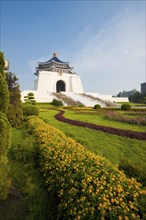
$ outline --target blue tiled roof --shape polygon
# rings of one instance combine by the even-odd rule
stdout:
[[[61,63],[65,63],[67,62],[63,62],[56,57],[52,57],[51,59],[47,61],[47,63],[53,61]]]

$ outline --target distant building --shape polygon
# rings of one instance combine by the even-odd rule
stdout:
[[[142,94],[146,94],[146,82],[142,83],[141,84],[141,92]]]

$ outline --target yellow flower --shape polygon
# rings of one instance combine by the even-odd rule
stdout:
[[[99,203],[99,207],[101,208],[103,206],[102,203]]]
[[[136,218],[136,216],[133,212],[131,215],[132,218]]]
[[[118,220],[122,220],[123,219],[121,215],[119,217],[118,215]]]
[[[116,201],[112,198],[111,201],[113,203]]]

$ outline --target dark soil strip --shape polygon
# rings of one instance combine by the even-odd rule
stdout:
[[[74,120],[67,118],[66,119],[63,115],[64,113],[65,112],[61,110],[58,114],[55,115],[55,118],[60,121],[63,122],[73,125],[85,127],[92,129],[101,131],[111,134],[119,135],[120,136],[128,137],[134,139],[142,140],[146,140],[146,132],[140,132],[128,130],[126,130],[115,128],[109,127],[98,125],[91,123],[85,122]]]

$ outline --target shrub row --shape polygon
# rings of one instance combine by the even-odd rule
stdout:
[[[3,76],[1,72],[0,73],[0,111],[3,111],[1,112],[6,113],[8,108],[9,102],[9,93],[6,81]]]
[[[63,106],[63,104],[61,100],[53,99],[52,104],[52,105],[57,106]]]
[[[62,109],[56,116],[55,114],[55,118],[60,121],[70,124],[79,126],[86,127],[91,129],[98,130],[111,134],[115,134],[116,135],[128,137],[140,140],[146,140],[146,132],[140,132],[128,130],[126,130],[115,128],[109,127],[98,125],[91,123],[85,122],[74,120],[67,118],[66,118],[63,116],[64,112]]]
[[[105,113],[105,117],[109,119],[111,119],[115,121],[118,121],[132,124],[141,125],[146,125],[146,118],[144,117],[137,117],[133,118],[119,114],[116,112],[110,111],[112,112],[109,112]]]
[[[38,116],[39,114],[39,110],[35,105],[27,104],[23,106],[23,115],[26,116],[34,115]]]
[[[130,110],[131,108],[132,107],[128,104],[122,104],[121,106],[121,110]]]
[[[95,104],[93,108],[94,109],[100,109],[101,107],[101,105],[97,104]]]
[[[7,196],[8,190],[10,183],[10,179],[8,177],[8,173],[9,169],[8,160],[7,156],[8,148],[10,145],[10,126],[5,114],[1,112],[0,113],[0,199],[5,199]]]
[[[57,206],[57,218],[62,219],[74,219],[78,220],[95,219],[137,219],[144,219],[146,216],[146,190],[142,189],[141,185],[134,179],[127,179],[124,173],[118,170],[117,166],[114,166],[101,156],[98,156],[85,149],[82,145],[67,137],[60,131],[48,125],[38,118],[34,116],[29,119],[29,130],[35,136],[36,144],[39,148],[40,160],[40,169],[43,174],[48,191],[50,197],[55,197],[55,202]]]

